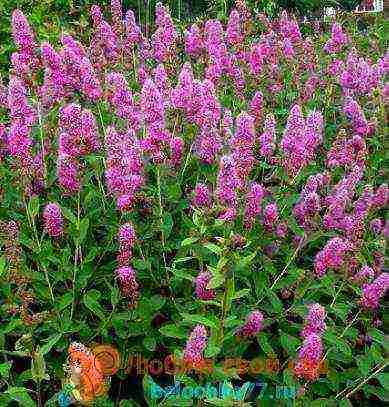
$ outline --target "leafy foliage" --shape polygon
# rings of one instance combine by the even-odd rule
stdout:
[[[147,81],[142,81],[142,71],[155,80],[156,56],[144,57],[140,42],[132,48],[120,47],[120,57],[110,62],[110,51],[100,61],[95,39],[99,37],[90,24],[89,2],[51,0],[31,6],[30,2],[19,2],[40,42],[49,41],[58,50],[63,27],[87,48],[75,87],[47,106],[43,63],[24,76],[8,58],[17,46],[2,41],[1,64],[7,67],[7,104],[1,107],[0,168],[1,205],[0,310],[0,405],[52,406],[67,398],[85,401],[89,384],[97,384],[90,401],[96,406],[167,406],[202,405],[199,400],[178,396],[155,399],[153,389],[179,382],[188,386],[205,386],[209,383],[223,383],[231,389],[237,383],[263,381],[260,393],[247,394],[247,400],[277,397],[287,388],[296,406],[358,405],[361,400],[384,401],[387,388],[387,345],[383,328],[385,307],[362,307],[361,299],[367,293],[355,276],[362,266],[370,265],[375,277],[381,275],[385,232],[375,233],[370,226],[373,219],[383,222],[387,195],[382,205],[370,205],[358,230],[327,226],[323,220],[331,209],[325,202],[362,159],[364,168],[345,210],[350,217],[362,203],[358,200],[370,185],[374,198],[385,179],[384,167],[385,102],[381,76],[370,90],[350,94],[358,101],[367,124],[358,126],[343,112],[345,89],[329,68],[336,58],[345,62],[353,45],[362,59],[376,69],[385,50],[384,24],[379,17],[361,33],[352,17],[344,14],[340,23],[351,40],[335,52],[326,52],[331,24],[301,25],[303,33],[312,36],[313,51],[303,35],[294,42],[295,55],[287,59],[277,22],[251,17],[242,22],[243,42],[229,44],[227,54],[236,58],[235,70],[223,73],[200,104],[192,93],[193,111],[175,106],[169,86],[162,86],[144,103]],[[222,175],[222,159],[233,147],[232,135],[241,134],[235,142],[239,147],[245,138],[242,111],[256,116],[253,147],[253,164],[245,176],[232,208],[220,198],[220,192],[235,175]],[[312,304],[320,304],[325,311],[325,328],[319,334],[327,369],[311,381],[298,375],[294,369],[306,344],[303,333]],[[195,349],[203,339],[206,343],[201,355],[212,361],[212,370],[199,373],[182,371],[152,375],[152,368],[137,373],[137,358],[164,361],[171,355],[180,361],[191,343]],[[198,82],[205,78],[213,43],[197,57],[185,52],[182,39],[185,24],[179,22],[177,46],[162,63],[171,88],[179,89],[184,62],[190,62]],[[305,225],[294,211],[311,176],[328,174],[329,179],[320,193],[320,207]],[[73,133],[80,136],[72,146],[82,186],[73,194],[65,190],[58,168],[66,140],[59,138]],[[110,72],[122,73],[141,119],[139,125],[117,111],[107,77]],[[229,109],[235,123],[208,164],[199,157],[199,138],[208,147],[224,132],[220,117],[214,127],[202,127],[201,120],[208,120],[215,102],[224,114]],[[364,154],[343,165],[329,166],[329,151],[343,138],[351,140],[358,131],[363,133]],[[252,51],[252,46],[265,37],[274,42],[275,65],[265,60],[257,73],[240,51]],[[12,138],[14,125],[27,118],[29,105],[37,114],[30,128],[32,162],[25,163],[20,138]],[[290,112],[297,103],[302,110],[295,146],[311,135],[290,161],[282,142],[290,127]],[[108,343],[119,351],[122,360],[111,375],[102,375],[95,346]],[[273,156],[264,158],[260,150],[266,114],[275,115]],[[327,243],[338,237],[353,243],[340,268],[332,263]],[[145,141],[155,129],[182,140],[182,151],[162,142],[156,155]],[[313,137],[306,122],[314,111],[323,114],[322,139],[306,159]],[[124,7],[138,9],[142,31],[151,33],[154,5],[147,1],[147,8],[124,1]],[[259,210],[247,219],[249,191],[255,181],[265,189]],[[133,191],[131,211],[118,205],[127,181],[135,184],[139,173],[144,179]],[[9,20],[14,2],[4,1],[2,6],[1,41],[11,34]],[[141,171],[124,174],[124,183],[113,189],[122,173],[106,171],[115,166],[134,167],[139,144]],[[87,74],[102,85],[101,95],[93,99],[81,85]],[[193,191],[200,182],[210,187],[210,205],[197,203]],[[318,1],[280,3],[303,12],[318,7]],[[223,21],[231,4],[217,2],[208,8]],[[324,274],[317,273],[318,253],[324,253],[329,257]],[[213,406],[236,405],[232,399],[218,397],[206,401]],[[80,115],[71,115],[70,126],[64,118],[71,102],[80,106]],[[175,19],[191,13],[181,4],[170,8]],[[319,82],[307,97],[306,83],[315,73]],[[257,90],[264,94],[261,108],[251,107]],[[193,337],[194,326],[205,327],[206,339]],[[74,125],[86,114],[96,126]],[[249,361],[246,365],[224,366],[230,359]],[[156,117],[163,110],[163,124],[146,122]],[[128,100],[124,91],[115,102],[122,105]],[[248,152],[243,148],[233,157],[238,161]],[[121,236],[123,225],[134,226],[135,239],[128,228]],[[199,288],[200,273],[205,273],[206,284]],[[126,148],[119,149],[113,128]],[[61,62],[61,75],[66,71],[66,55]],[[274,38],[265,34],[273,22]],[[90,147],[92,135],[97,136],[96,148]],[[258,319],[250,320],[253,311],[260,311]],[[239,72],[244,78],[243,89],[239,87]],[[40,47],[30,57],[42,57]],[[204,300],[200,293],[215,294]],[[237,209],[230,220],[228,209]],[[48,202],[57,206],[47,212]],[[291,17],[286,23],[297,25]]]

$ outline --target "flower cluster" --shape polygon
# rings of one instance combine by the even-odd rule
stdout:
[[[339,82],[342,87],[344,94],[351,96],[354,95],[363,95],[370,94],[374,89],[378,87],[382,76],[384,74],[384,70],[380,68],[378,64],[374,66],[369,63],[369,61],[363,58],[359,58],[352,52],[350,52],[343,71],[339,74]]]
[[[199,364],[203,361],[203,352],[207,344],[207,333],[206,328],[202,325],[196,325],[190,335],[188,340],[183,354],[183,358],[186,363],[191,364],[195,366]]]
[[[174,55],[177,38],[178,34],[168,11],[161,3],[157,3],[156,8],[156,30],[152,36],[153,50],[153,55],[155,59],[159,62],[165,62],[169,60]]]
[[[370,284],[365,284],[362,289],[362,296],[360,302],[363,308],[368,309],[374,309],[378,307],[379,301],[385,294],[389,288],[389,273],[382,273]]]
[[[237,334],[241,336],[248,337],[255,336],[262,328],[263,318],[264,320],[263,314],[259,311],[253,311],[247,316],[246,321],[244,325],[238,329]]]
[[[326,330],[326,326],[325,322],[326,314],[325,308],[319,304],[311,304],[309,308],[308,314],[305,320],[304,328],[301,333],[302,338],[307,338],[312,334],[321,335]]]
[[[73,103],[65,106],[60,110],[59,124],[60,128],[57,167],[57,175],[59,184],[66,194],[73,194],[78,192],[81,187],[81,158],[87,155],[97,151],[100,147],[97,124],[93,114],[90,110],[84,109],[79,105]]]
[[[207,287],[213,275],[209,272],[205,271],[200,273],[199,274],[195,280],[195,289],[197,297],[202,300],[211,300],[215,298],[215,293],[212,289],[208,289]]]
[[[136,233],[134,227],[131,223],[127,223],[120,226],[118,233],[119,250],[118,261],[119,265],[122,266],[128,265],[129,261],[132,256],[132,250],[136,241]]]
[[[116,197],[117,208],[121,211],[129,211],[133,206],[135,198],[135,194],[144,183],[143,170],[143,164],[139,142],[132,133],[118,133],[114,127],[110,126],[106,131],[105,143],[107,151],[107,159],[105,176],[107,185],[109,192]]]
[[[319,335],[313,333],[305,338],[302,346],[298,354],[298,359],[294,367],[294,374],[298,377],[303,378],[310,381],[316,381],[319,377],[319,373],[322,359],[323,355],[323,346],[321,338]]]
[[[329,53],[332,54],[340,52],[344,47],[346,45],[349,43],[349,39],[347,35],[347,34],[344,33],[342,28],[340,24],[336,22],[335,21],[332,27],[331,36],[331,37],[327,42],[324,47],[324,50]]]
[[[346,256],[353,248],[352,244],[348,241],[339,237],[334,237],[328,242],[322,250],[318,252],[315,258],[314,264],[314,268],[315,272],[318,277],[322,277],[329,269],[338,270],[345,264],[346,260]]]
[[[133,308],[136,306],[139,295],[139,285],[136,278],[136,274],[133,268],[129,266],[121,266],[116,270],[116,274],[119,285],[122,293],[124,297],[128,299],[128,304],[129,308]]]
[[[18,50],[12,54],[11,59],[14,73],[22,78],[34,74],[40,66],[37,50],[38,46],[35,40],[33,32],[24,14],[19,10],[14,10],[12,17],[12,35]]]
[[[309,308],[308,314],[305,320],[305,324],[301,334],[304,339],[303,344],[298,354],[298,360],[294,368],[294,372],[296,376],[307,380],[314,381],[318,379],[323,355],[323,347],[321,337],[326,329],[326,325],[325,321],[326,315],[326,311],[324,307],[319,304],[311,304]]]
[[[323,124],[323,118],[320,112],[311,112],[305,120],[299,105],[294,105],[291,110],[281,144],[284,155],[284,166],[287,172],[292,176],[296,176],[302,168],[309,164],[314,159],[316,149],[322,143]]]
[[[60,237],[63,233],[63,222],[62,211],[59,205],[55,203],[50,203],[46,205],[43,213],[44,227],[45,231],[47,232],[49,236],[56,238]]]

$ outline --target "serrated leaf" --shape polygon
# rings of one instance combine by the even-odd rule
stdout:
[[[221,286],[225,281],[225,277],[223,274],[219,273],[213,273],[213,275],[207,285],[207,289],[215,289]]]
[[[54,334],[49,337],[45,344],[41,346],[41,351],[42,355],[45,355],[50,352],[52,348],[59,340],[62,336],[62,334],[58,333],[59,334]]]
[[[241,290],[240,290],[236,292],[235,293],[232,298],[234,299],[238,299],[246,296],[250,293],[251,290],[249,289],[243,289]]]
[[[11,399],[19,403],[21,407],[36,407],[35,403],[28,393],[26,389],[22,387],[11,387],[4,393],[10,395]]]
[[[4,257],[2,255],[0,258],[0,276],[1,278],[6,269],[6,262]]]
[[[163,220],[161,226],[161,230],[163,231],[165,239],[169,237],[173,227],[173,219],[171,214],[169,213],[165,213],[163,217]]]
[[[63,310],[64,309],[72,303],[73,297],[71,292],[68,292],[63,295],[60,300],[58,306],[59,311]]]
[[[149,337],[151,336],[144,338],[143,343],[144,347],[148,350],[150,351],[154,351],[156,347],[156,339],[153,337]]]
[[[180,327],[175,324],[167,324],[162,326],[159,330],[160,333],[165,336],[170,337],[176,338],[183,339],[187,337],[187,331],[182,327]]]
[[[40,205],[38,196],[33,196],[30,200],[28,204],[28,208],[30,216],[33,218],[34,218],[38,215],[39,211],[39,207]]]
[[[89,226],[89,218],[85,218],[81,220],[79,227],[79,244],[81,244],[85,239],[86,238]]]
[[[184,247],[189,246],[198,241],[200,239],[197,237],[187,237],[189,238],[185,238],[181,243],[181,246]]]
[[[62,207],[62,212],[65,218],[72,224],[76,224],[77,222],[77,217],[73,214],[71,210],[65,207]]]
[[[220,255],[222,253],[222,249],[220,247],[213,243],[207,243],[203,245],[203,246],[212,252],[218,255]]]
[[[257,337],[258,341],[261,348],[264,352],[266,355],[271,356],[275,355],[275,353],[269,342],[268,338],[268,334],[262,332],[257,335]]]
[[[105,320],[106,317],[104,309],[101,306],[98,301],[100,299],[101,295],[99,291],[94,289],[89,291],[84,295],[83,300],[85,306],[93,313],[98,316],[101,320]]]
[[[209,327],[217,329],[219,324],[216,320],[212,320],[209,318],[204,317],[200,315],[195,314],[191,315],[186,313],[181,313],[182,317],[186,320],[197,324],[201,324]]]

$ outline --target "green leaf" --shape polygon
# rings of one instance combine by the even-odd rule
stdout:
[[[278,297],[273,291],[269,290],[267,290],[267,294],[269,298],[270,302],[275,313],[281,313],[283,310],[283,305],[279,298]]]
[[[168,186],[167,191],[168,196],[171,200],[176,201],[181,197],[182,193],[180,185],[177,183],[175,183]]]
[[[219,324],[215,317],[211,317],[214,319],[207,318],[196,314],[192,315],[185,313],[181,313],[182,317],[186,320],[197,324],[201,324],[209,327],[217,329]]]
[[[374,365],[374,359],[369,358],[365,356],[361,356],[363,357],[358,357],[356,360],[360,373],[361,371],[362,376],[367,376],[371,367]]]
[[[138,270],[146,270],[150,268],[150,263],[141,259],[134,259],[132,262],[133,267]]]
[[[342,338],[338,338],[336,334],[335,333],[330,331],[326,331],[323,336],[324,339],[329,342],[336,347],[336,349],[348,357],[351,357],[352,353],[351,349],[347,342]]]
[[[66,292],[61,298],[58,305],[58,310],[61,311],[71,304],[73,299],[72,293],[70,292]]]
[[[11,387],[4,393],[10,395],[11,399],[17,402],[23,407],[35,407],[36,405],[24,387]]]
[[[161,230],[163,231],[165,238],[167,238],[169,237],[173,227],[173,219],[171,214],[169,213],[165,213],[163,217],[162,225],[161,226]]]
[[[243,270],[249,266],[257,255],[257,252],[254,252],[249,255],[240,259],[236,265],[236,270],[239,271]]]
[[[49,337],[45,344],[41,347],[41,351],[42,355],[45,355],[50,352],[52,348],[59,340],[62,336],[62,334],[58,333],[59,334],[54,334]]]
[[[9,377],[9,373],[12,367],[12,362],[5,362],[0,364],[0,377],[8,378]]]
[[[253,279],[254,279],[256,295],[259,297],[262,294],[266,287],[268,283],[268,279],[267,274],[265,271],[261,270],[262,271],[257,271],[253,273]]]
[[[374,341],[380,344],[383,344],[385,338],[382,332],[375,328],[371,328],[367,333],[367,335],[371,337]]]
[[[280,332],[280,341],[281,345],[287,352],[289,356],[294,356],[300,344],[300,340],[294,337],[283,332]]]
[[[85,239],[86,238],[89,226],[89,218],[85,218],[81,220],[79,227],[79,244],[81,244]]]
[[[214,272],[212,277],[208,283],[207,286],[208,289],[215,289],[221,286],[225,281],[225,277],[224,275],[220,273]]]
[[[192,256],[190,257],[182,257],[175,260],[174,260],[173,264],[178,263],[180,263],[188,261],[194,259],[194,257]]]
[[[189,246],[198,241],[200,239],[197,237],[187,237],[189,238],[185,238],[181,243],[181,245],[182,247]]]
[[[213,345],[208,345],[206,349],[205,348],[204,356],[207,358],[215,357],[216,356],[220,353],[221,349],[219,346]]]
[[[162,326],[159,330],[160,333],[165,336],[174,338],[185,339],[187,336],[187,331],[182,327],[178,326],[175,324],[167,324]]]
[[[153,310],[156,311],[160,310],[164,305],[166,301],[166,298],[161,296],[162,295],[155,295],[150,298],[150,303],[152,307]]]
[[[98,316],[101,320],[105,320],[106,318],[105,312],[103,308],[101,306],[98,301],[100,299],[101,295],[99,291],[94,289],[89,291],[84,295],[83,300],[85,306],[92,312]]]
[[[31,198],[28,204],[28,210],[31,217],[34,218],[38,215],[39,211],[39,207],[40,205],[38,196],[35,196]]]
[[[2,255],[0,258],[0,277],[2,276],[6,268],[5,265],[6,267],[6,262],[4,257]]]
[[[273,356],[276,354],[275,353],[269,342],[269,335],[263,332],[262,332],[257,335],[257,337],[258,341],[261,348],[267,356]]]
[[[144,347],[148,350],[150,351],[154,351],[156,347],[156,339],[153,337],[149,337],[151,336],[144,338],[143,343]]]
[[[248,289],[243,289],[241,290],[240,290],[236,292],[235,293],[232,298],[235,299],[241,298],[247,296],[250,292],[252,290]]]
[[[222,251],[222,249],[220,247],[213,243],[207,243],[203,245],[203,246],[212,252],[218,255],[221,255]]]
[[[71,224],[76,224],[77,222],[77,218],[71,211],[71,210],[65,207],[63,207],[61,208],[64,216]]]
[[[120,291],[117,286],[113,286],[112,288],[111,286],[111,303],[114,307],[115,306],[119,303],[121,297],[120,292]]]
[[[170,269],[175,276],[181,279],[185,279],[190,281],[192,282],[194,281],[194,277],[189,274],[187,270],[180,269],[176,269],[172,268]]]
[[[377,378],[380,383],[385,390],[388,391],[389,391],[389,373],[381,373],[377,375]]]
[[[31,360],[31,371],[32,379],[37,383],[39,383],[44,380],[49,380],[49,378],[47,374],[46,373],[46,366],[44,358],[42,353],[38,347],[33,353],[33,356]]]

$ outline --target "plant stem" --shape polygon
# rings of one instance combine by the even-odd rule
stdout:
[[[219,340],[219,344],[221,345],[223,341],[224,337],[224,326],[226,317],[230,307],[230,298],[232,297],[228,297],[229,291],[231,287],[234,287],[234,277],[232,274],[232,277],[226,279],[225,288],[222,301],[222,311],[220,323]]]
[[[161,234],[162,250],[163,248],[162,254],[165,270],[166,274],[167,272],[167,265],[165,253],[165,237],[163,229],[163,210],[162,206],[161,185],[161,181],[160,168],[161,167],[157,166],[157,182],[158,192],[159,212],[161,230]]]
[[[79,255],[79,248],[80,226],[80,191],[78,191],[77,200],[77,231],[76,244],[74,258],[73,276],[72,283],[72,306],[71,310],[70,319],[72,320],[73,315],[75,306],[75,288],[77,271]]]
[[[288,261],[284,268],[280,274],[275,280],[271,286],[270,289],[274,288],[274,287],[279,280],[280,280],[287,270],[292,261],[295,259],[300,249],[301,249],[303,240],[301,240],[298,246]]]
[[[356,314],[352,320],[345,328],[342,333],[338,338],[339,339],[340,339],[344,336],[347,331],[353,324],[356,320],[361,312],[361,310],[359,310]],[[326,358],[327,357],[329,353],[334,347],[329,348],[323,357],[321,361],[322,364]]]
[[[336,399],[341,396],[342,396],[343,399],[347,399],[353,394],[356,392],[366,383],[381,371],[387,366],[389,365],[389,361],[385,361],[381,366],[376,367],[372,374],[366,378],[358,385],[352,390],[348,392],[345,396],[343,396],[343,392],[344,394],[348,388],[348,387],[336,395],[335,398]]]
[[[193,143],[192,143],[188,153],[186,157],[182,171],[180,177],[180,184],[182,184],[182,182],[184,175],[186,169],[189,163],[189,161],[192,151],[193,147]]]
[[[33,234],[33,240],[35,240],[35,244],[39,251],[39,255],[41,252],[41,243],[39,239],[35,222],[34,216],[29,212],[28,205],[24,197],[24,202],[26,210],[27,217],[31,230],[32,228]],[[38,268],[42,268],[44,273],[46,282],[49,288],[50,294],[50,295],[53,305],[55,301],[53,291],[48,274],[48,272],[45,266],[41,265],[37,262]]]
[[[42,160],[43,172],[43,176],[45,184],[46,186],[47,170],[45,160],[44,146],[44,142],[43,127],[42,118],[40,108],[40,103],[37,104],[38,119],[40,130],[40,138],[41,146]]]

